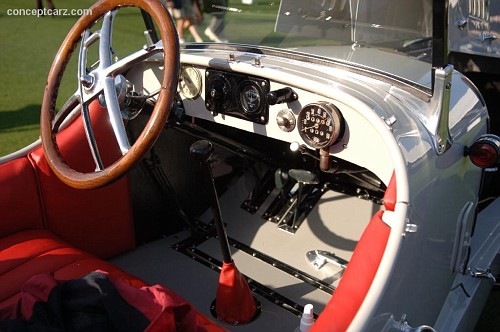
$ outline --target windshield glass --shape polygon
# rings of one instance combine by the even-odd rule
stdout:
[[[414,0],[410,1],[394,0],[284,0],[280,1],[266,0],[204,0],[204,11],[213,16],[205,15],[205,20],[209,20],[208,29],[217,16],[223,23],[223,29],[215,31],[220,40],[229,42],[282,48],[360,64],[399,76],[423,85],[428,85],[429,81],[427,75],[430,70],[432,25],[432,0]],[[417,64],[411,70],[407,67],[412,61],[398,65],[396,53],[415,59]],[[394,56],[384,55],[373,50],[383,50]]]

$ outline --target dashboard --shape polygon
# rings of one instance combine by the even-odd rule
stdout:
[[[178,89],[178,100],[186,117],[193,122],[200,119],[288,143],[290,149],[300,150],[319,158],[333,156],[367,169],[375,174],[386,184],[390,178],[394,169],[386,162],[392,158],[373,123],[366,115],[374,111],[351,96],[357,91],[348,91],[330,79],[311,74],[312,69],[307,71],[296,70],[286,71],[281,66],[256,64],[257,60],[247,61],[229,61],[225,58],[200,55],[181,54],[181,66]],[[159,88],[159,79],[161,72],[157,61],[145,61],[129,72],[128,79],[133,83],[135,91],[141,91],[145,94],[154,94]],[[351,100],[360,107],[354,107],[349,104]],[[326,164],[321,170],[328,171]],[[235,141],[239,137],[229,137]]]
[[[201,96],[205,80],[204,97],[205,108],[211,113],[214,118],[218,115],[233,117],[261,125],[266,125],[271,121],[275,122],[279,129],[288,133],[296,129],[304,142],[309,146],[318,149],[329,147],[340,139],[344,132],[344,119],[339,109],[332,103],[323,101],[311,103],[301,107],[296,116],[290,104],[296,102],[299,98],[298,94],[289,86],[271,90],[270,80],[254,76],[207,68],[202,76],[201,70],[194,66],[188,65],[182,65],[179,84],[179,92],[185,99],[195,100]],[[270,106],[281,107],[274,118],[270,119]]]

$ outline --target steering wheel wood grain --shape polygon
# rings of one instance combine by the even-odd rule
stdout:
[[[59,179],[71,187],[82,189],[92,189],[104,186],[122,177],[132,166],[143,158],[153,145],[163,129],[173,104],[178,81],[180,63],[179,56],[179,44],[175,27],[168,10],[157,0],[101,0],[91,7],[88,15],[83,15],[75,24],[63,42],[56,55],[49,73],[42,103],[40,120],[42,145],[49,165]],[[84,173],[78,172],[68,165],[60,154],[56,140],[56,134],[59,129],[54,123],[58,90],[63,74],[72,54],[80,41],[80,49],[78,67],[79,86],[78,90],[81,108],[81,113],[87,138],[96,166],[96,172]],[[163,53],[163,72],[161,84],[156,103],[149,119],[142,132],[131,147],[129,143],[121,115],[116,88],[121,74],[133,65],[157,53]],[[134,53],[112,64],[111,39],[114,15],[119,7],[137,7],[150,14],[157,25],[162,41]],[[87,106],[99,96],[103,96],[111,126],[123,156],[109,166],[103,165],[93,133]],[[97,41],[99,42],[99,66],[87,73],[86,64],[86,48]],[[94,33],[89,29],[102,18],[102,28]]]

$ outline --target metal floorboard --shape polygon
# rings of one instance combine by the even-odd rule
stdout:
[[[348,261],[355,245],[365,226],[378,206],[368,201],[333,192],[326,192],[295,234],[291,234],[279,229],[277,225],[260,217],[269,202],[265,202],[255,214],[251,214],[239,207],[251,190],[251,183],[243,177],[223,195],[220,201],[224,221],[227,225],[228,236],[249,247],[250,253],[233,248],[233,257],[239,270],[248,277],[263,287],[270,289],[300,308],[308,303],[314,304],[316,314],[320,313],[330,298],[329,293],[312,286],[255,257],[251,253],[252,249],[270,256],[278,262],[283,262],[325,283],[333,283],[334,287],[339,280],[334,280],[335,271],[326,266],[320,270],[313,268],[307,261],[305,255],[307,251],[316,249],[329,251]],[[202,263],[191,255],[172,248],[173,245],[187,238],[189,233],[183,232],[140,247],[133,252],[114,258],[111,262],[150,284],[162,284],[184,297],[206,316],[211,317],[210,306],[215,297],[218,280],[218,269]],[[276,303],[271,299],[255,295],[262,306],[262,313],[254,322],[243,326],[225,326],[232,331],[292,331],[299,325],[299,316],[292,310],[284,310],[289,304]],[[211,256],[215,261],[222,260],[217,239],[211,238],[196,246],[196,250],[205,255]],[[208,224],[212,218],[209,210],[200,220]]]

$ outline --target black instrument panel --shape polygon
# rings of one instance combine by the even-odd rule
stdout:
[[[205,94],[205,105],[207,109],[215,115],[220,114],[231,116],[260,124],[267,124],[269,119],[269,106],[265,99],[270,90],[270,84],[268,80],[258,77],[208,68],[205,74],[206,83]]]

